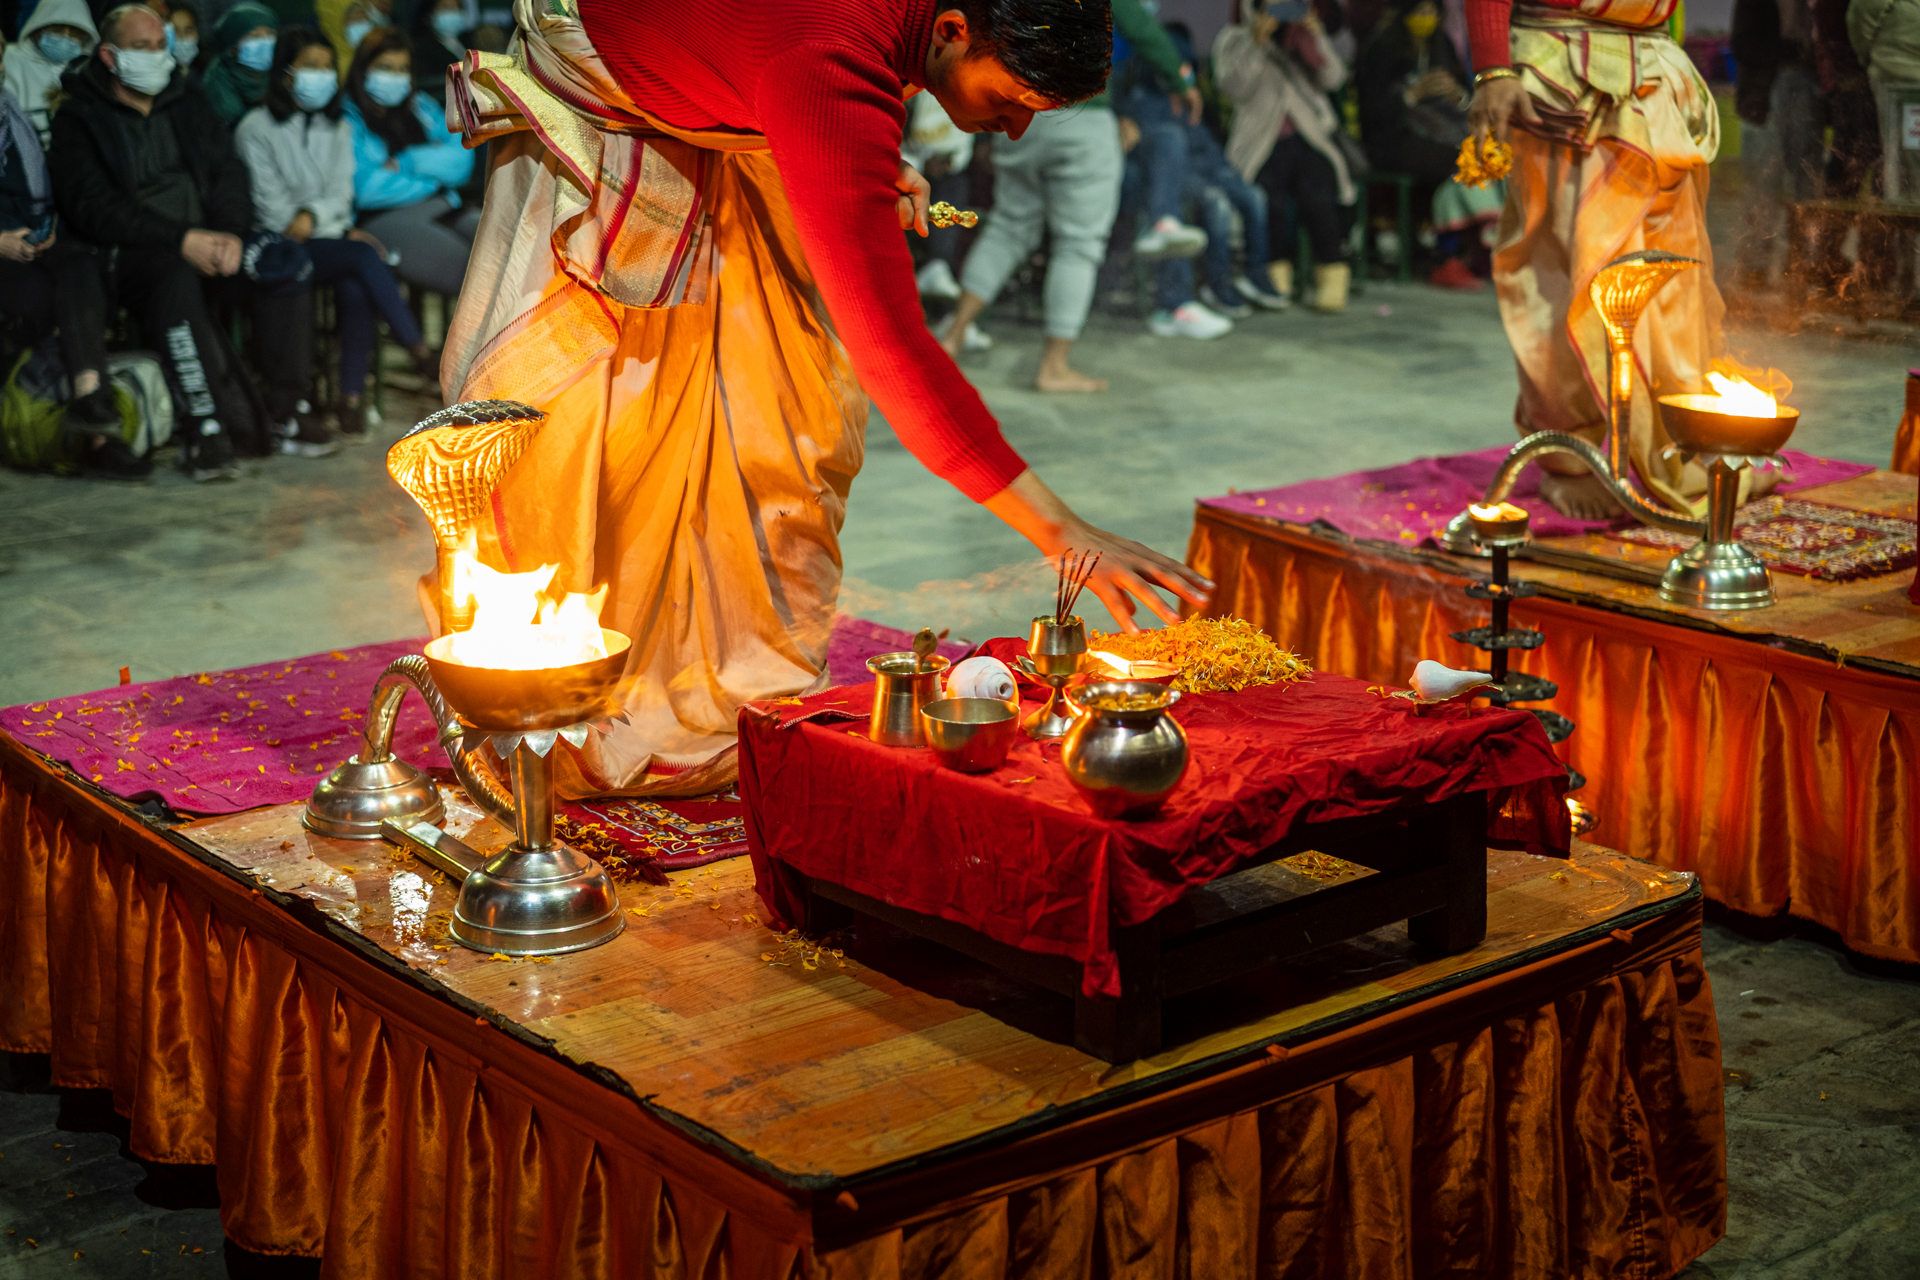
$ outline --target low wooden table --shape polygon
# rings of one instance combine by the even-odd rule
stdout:
[[[785,868],[808,895],[806,928],[820,932],[844,928],[850,911],[873,917],[1074,1000],[1074,1047],[1109,1063],[1127,1062],[1157,1054],[1163,1046],[1163,1002],[1403,920],[1411,939],[1425,951],[1442,954],[1465,952],[1484,940],[1487,928],[1486,797],[1470,793],[1437,803],[1412,805],[1365,817],[1309,825],[1247,866],[1189,890],[1180,900],[1142,924],[1114,929],[1123,990],[1118,999],[1084,994],[1082,964],[1067,958],[1024,951],[952,921],[902,908],[841,885]],[[1331,854],[1355,864],[1359,873],[1330,882],[1309,877],[1281,861],[1307,851]]]
[[[1920,608],[1907,599],[1912,569],[1838,584],[1776,572],[1777,605],[1720,614],[1661,601],[1656,586],[1670,552],[1593,535],[1538,540],[1513,562],[1512,575],[1539,593],[1514,603],[1514,623],[1545,632],[1544,646],[1515,656],[1514,668],[1557,683],[1557,696],[1538,705],[1570,717],[1578,727],[1559,749],[1590,784],[1576,795],[1600,817],[1594,836],[1631,854],[1698,873],[1708,896],[1740,911],[1766,916],[1785,910],[1837,931],[1849,947],[1883,958],[1920,961],[1920,797],[1911,755],[1920,737]],[[1403,543],[1395,544],[1202,504],[1198,506],[1187,562],[1216,582],[1210,611],[1248,619],[1321,669],[1401,688],[1421,658],[1469,668],[1484,656],[1449,637],[1487,621],[1487,605],[1466,595],[1469,584],[1486,579],[1487,561]],[[1794,498],[1913,518],[1915,478],[1883,471],[1795,492]]]

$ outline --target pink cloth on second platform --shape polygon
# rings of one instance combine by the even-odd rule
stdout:
[[[421,650],[425,640],[417,637],[227,671],[192,675],[0,709],[0,729],[119,797],[135,801],[158,797],[178,813],[221,814],[303,800],[325,773],[359,749],[371,685],[389,661]],[[836,619],[827,657],[832,684],[865,683],[867,657],[910,647],[911,634],[844,615]],[[423,768],[448,767],[431,720],[417,696],[407,695],[397,722],[392,748],[398,757]],[[956,659],[967,646],[949,643],[940,652]]]
[[[1413,545],[1430,543],[1452,518],[1482,497],[1510,448],[1496,447],[1470,453],[1419,459],[1398,466],[1199,500],[1202,505],[1306,525],[1321,520],[1351,537]],[[1561,516],[1539,498],[1539,468],[1530,465],[1521,473],[1510,500],[1530,510],[1535,537],[1556,537],[1601,532],[1632,521],[1583,521]],[[1826,459],[1793,450],[1780,452],[1787,471],[1776,492],[1789,493],[1873,472],[1873,466]]]

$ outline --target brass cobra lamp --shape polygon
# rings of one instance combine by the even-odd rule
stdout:
[[[550,753],[561,739],[577,747],[621,713],[620,682],[630,644],[624,634],[602,631],[606,657],[557,667],[493,670],[455,660],[449,635],[387,665],[371,693],[362,749],[325,778],[308,800],[302,823],[320,835],[349,839],[386,839],[418,855],[462,885],[448,934],[470,948],[513,955],[557,954],[601,944],[622,931],[617,895],[606,872],[591,858],[554,840]],[[478,401],[452,406],[424,420],[389,450],[388,469],[433,521],[441,580],[441,617],[450,632],[470,629],[474,606],[454,598],[453,555],[500,480],[527,448],[545,415],[512,401]],[[457,778],[474,803],[515,835],[512,845],[485,856],[439,828],[446,810],[432,779],[391,754],[391,737],[401,702],[410,686],[425,700]],[[478,749],[484,743],[508,764],[514,785],[509,790]]]
[[[1605,453],[1585,440],[1565,432],[1540,431],[1521,439],[1507,455],[1487,490],[1482,503],[1495,506],[1508,498],[1523,467],[1544,454],[1565,452],[1581,460],[1632,517],[1649,526],[1702,536],[1706,531],[1705,522],[1652,503],[1627,481],[1623,461],[1626,441],[1630,433],[1633,386],[1633,334],[1638,321],[1657,292],[1674,276],[1699,265],[1696,260],[1657,250],[1642,250],[1619,257],[1600,269],[1588,293],[1603,322],[1609,339],[1609,434]],[[1451,520],[1438,541],[1449,550],[1462,554],[1489,555],[1474,539],[1470,513],[1463,512]]]
[[[451,406],[422,420],[387,452],[387,468],[392,478],[416,500],[433,526],[440,591],[439,611],[443,632],[466,630],[472,626],[474,607],[470,597],[456,597],[454,557],[470,529],[487,508],[494,490],[538,433],[547,415],[536,409],[510,401],[475,401]]]

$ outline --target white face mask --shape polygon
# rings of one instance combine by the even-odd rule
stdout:
[[[136,92],[152,95],[161,92],[169,84],[175,68],[174,58],[164,50],[116,49],[114,71],[117,78],[130,89]]]
[[[183,68],[190,66],[198,56],[199,44],[197,38],[177,38],[172,41],[172,55],[177,65]]]
[[[331,102],[338,88],[338,80],[333,70],[322,68],[300,68],[293,71],[291,91],[294,101],[302,110],[310,112],[319,111]]]
[[[409,76],[399,72],[375,70],[368,73],[365,80],[366,93],[375,103],[388,108],[398,107],[410,97],[412,90],[412,82]]]

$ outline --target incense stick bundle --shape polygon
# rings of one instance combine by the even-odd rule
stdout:
[[[1070,548],[1061,555],[1059,563],[1054,616],[1056,624],[1064,626],[1072,616],[1079,597],[1086,586],[1101,557],[1100,552],[1084,552],[1075,559]]]

